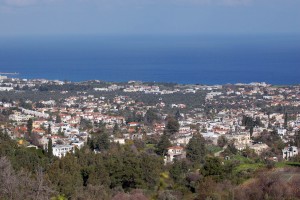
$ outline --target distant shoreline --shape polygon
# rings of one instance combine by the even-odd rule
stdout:
[[[5,41],[0,39],[0,72],[18,72],[20,78],[39,78],[77,81],[94,80],[100,80],[118,82],[125,82],[129,80],[140,80],[146,82],[170,82],[184,84],[204,84],[208,85],[244,82],[267,82],[274,85],[288,85],[299,84],[300,64],[300,37],[293,36],[265,36],[227,36],[161,37],[112,37],[108,38],[96,37],[78,37],[51,39],[36,38],[26,39],[13,39]]]

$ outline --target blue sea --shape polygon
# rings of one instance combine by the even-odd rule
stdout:
[[[135,80],[155,82],[165,82],[203,84],[214,84],[264,82],[275,84],[300,84],[300,36],[290,35],[251,35],[233,36],[204,35],[200,36],[102,36],[38,37],[14,37],[0,38],[0,72],[19,72],[18,78],[40,78],[79,81],[88,80],[121,81]]]

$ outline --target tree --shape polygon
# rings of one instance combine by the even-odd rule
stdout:
[[[179,110],[177,110],[175,114],[176,121],[177,119],[178,121],[181,117],[181,114]]]
[[[218,146],[222,148],[228,144],[228,140],[224,135],[220,135],[222,136],[219,136],[217,142]]]
[[[222,164],[220,159],[217,157],[208,157],[205,159],[205,163],[203,167],[203,172],[205,176],[217,176],[217,179],[220,179],[223,172]]]
[[[251,137],[252,137],[254,129],[252,125],[249,130],[250,136]]]
[[[33,121],[31,117],[27,122],[27,131],[29,135],[31,135],[33,126]]]
[[[166,154],[167,150],[167,148],[171,146],[171,142],[169,140],[167,135],[165,134],[163,134],[160,139],[160,140],[157,145],[156,148],[156,152],[159,156],[160,155],[164,156]]]
[[[204,158],[206,154],[205,140],[201,134],[200,133],[196,133],[190,140],[186,148],[187,154],[187,158],[191,161],[195,163],[200,163],[204,161]]]
[[[230,141],[227,146],[227,147],[222,154],[224,155],[228,155],[226,156],[230,155],[234,154],[234,155],[238,153],[238,151],[235,146],[234,143],[234,141]]]
[[[144,120],[146,124],[153,124],[153,122],[160,120],[160,119],[157,113],[154,109],[148,109],[145,115]]]
[[[61,123],[62,121],[60,115],[56,115],[56,119],[55,122],[57,123]]]
[[[52,158],[53,154],[52,140],[53,139],[49,138],[48,143],[47,154],[49,158]]]
[[[118,135],[120,131],[120,129],[117,123],[116,123],[113,128],[113,135]]]
[[[27,135],[26,139],[31,142],[32,142],[33,138],[32,131],[33,125],[33,121],[31,117],[27,122],[27,126],[26,124],[27,128],[27,134],[25,135]]]
[[[55,193],[49,186],[47,181],[45,180],[43,172],[41,169],[36,170],[34,175],[30,173],[23,171],[18,172],[14,170],[9,160],[5,157],[0,157],[0,195],[1,199],[31,199],[38,200],[36,199],[43,200],[49,199]]]
[[[63,133],[61,126],[58,131],[58,135],[63,136],[64,136],[64,131]]]
[[[96,134],[95,132],[91,139],[91,141],[89,141],[91,149],[94,150],[94,149],[98,149],[99,151],[108,150],[110,145],[109,136],[106,131],[98,131]]]
[[[165,128],[164,133],[168,135],[172,135],[178,132],[179,130],[180,125],[179,125],[178,121],[174,118],[172,117],[168,117],[167,122],[167,124]]]
[[[47,173],[50,180],[56,187],[56,190],[60,192],[60,194],[64,194],[66,197],[70,199],[71,197],[79,187],[83,185],[83,182],[81,174],[81,167],[78,163],[78,160],[74,155],[68,154],[65,156],[51,164]]]
[[[51,127],[49,123],[47,131],[48,134],[51,134],[52,130],[51,132]]]
[[[188,166],[186,160],[178,160],[176,158],[170,169],[170,174],[173,179],[175,182],[176,183],[183,183],[185,178],[185,176],[188,171]]]
[[[284,119],[284,124],[283,126],[286,130],[288,126],[288,116],[287,112],[285,112]]]

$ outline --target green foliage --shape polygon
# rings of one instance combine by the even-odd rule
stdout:
[[[92,137],[88,139],[88,146],[89,146],[91,150],[95,150],[95,149],[100,151],[104,151],[109,149],[110,145],[110,141],[109,136],[106,130],[105,126],[101,126],[97,132],[92,134]]]
[[[178,121],[174,118],[169,116],[167,119],[167,123],[165,128],[164,133],[168,135],[172,135],[178,132],[179,130],[180,125],[179,125]]]
[[[256,158],[257,156],[257,155],[253,149],[250,149],[247,145],[246,148],[241,151],[241,152],[244,157],[251,158]]]
[[[177,121],[181,119],[182,118],[181,115],[180,111],[178,109],[175,114],[175,118]]]
[[[288,127],[288,114],[286,111],[284,117],[284,122],[283,126],[286,130]]]
[[[107,133],[102,133],[98,138],[97,140],[96,147],[98,149],[101,151],[106,150],[108,150],[110,145],[109,136]]]
[[[163,163],[161,159],[157,157],[152,155],[142,154],[138,155],[130,151],[125,151],[127,152],[123,152],[123,155],[116,154],[112,154],[105,157],[105,164],[110,176],[111,183],[110,187],[114,188],[119,186],[128,191],[131,188],[154,188],[157,184],[159,180],[159,175],[162,169]]]
[[[236,155],[238,152],[238,148],[237,150],[234,144],[235,143],[231,141],[227,146],[227,147],[222,154],[225,156],[227,156]]]
[[[53,153],[52,140],[53,139],[49,138],[47,152],[48,157],[51,158],[53,157]]]
[[[284,142],[282,140],[275,130],[274,131],[268,132],[266,131],[258,137],[254,138],[255,141],[259,141],[265,143],[270,147],[271,147],[271,151],[275,154],[281,154],[281,151],[285,146]]]
[[[194,163],[197,164],[203,163],[206,153],[205,140],[201,134],[197,133],[191,138],[186,148],[187,158]]]
[[[51,200],[67,200],[67,198],[63,195],[57,195],[56,197],[52,197]]]
[[[62,121],[60,115],[56,115],[56,118],[55,123],[61,123]]]
[[[208,157],[205,159],[205,163],[203,167],[203,174],[206,176],[211,176],[217,178],[215,179],[220,179],[223,173],[223,167],[220,159],[216,157]]]
[[[186,174],[188,171],[189,167],[186,161],[187,160],[176,160],[176,158],[170,169],[170,174],[173,179],[175,183],[179,184],[181,183],[182,185],[185,180]]]
[[[59,160],[57,160],[51,165],[49,169],[48,174],[50,180],[56,187],[57,191],[59,191],[59,193],[63,194],[68,198],[70,198],[77,188],[83,185],[83,180],[81,176],[81,168],[76,157],[70,154],[67,154],[67,155]]]
[[[33,121],[31,117],[27,122],[27,132],[30,136],[31,135],[33,126]]]
[[[160,140],[156,146],[156,152],[158,155],[162,155],[164,156],[167,152],[167,148],[171,146],[171,143],[167,135],[168,134],[163,134],[160,139]]]
[[[262,124],[260,119],[258,116],[255,120],[251,117],[247,116],[244,115],[242,119],[242,125],[247,127],[245,128],[248,129],[250,132],[250,136],[252,136],[253,132],[253,127],[258,126],[262,126]]]
[[[228,140],[224,135],[220,135],[222,136],[219,136],[217,142],[218,146],[223,148],[224,146],[228,144]]]
[[[17,144],[16,141],[12,140],[9,135],[5,132],[0,131],[0,155],[1,157],[6,156],[11,157],[15,155],[15,149],[17,148]]]
[[[117,123],[116,123],[113,128],[113,133],[112,131],[113,135],[118,135],[120,133],[120,129]]]
[[[47,130],[47,134],[51,134],[51,127],[49,123]]]
[[[160,118],[156,110],[152,109],[148,109],[145,115],[144,119],[145,123],[149,125],[154,123],[155,121],[159,121],[160,119]]]

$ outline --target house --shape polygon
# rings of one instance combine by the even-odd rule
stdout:
[[[53,146],[53,155],[58,157],[60,158],[64,156],[69,152],[71,152],[71,154],[74,150],[74,146],[72,145],[57,145]]]
[[[277,132],[280,137],[282,137],[286,135],[287,131],[287,130],[283,128],[279,128],[278,130],[277,128]]]
[[[188,144],[190,140],[193,136],[192,134],[183,134],[185,135],[181,135],[177,137],[173,140],[171,141],[173,144],[177,144],[186,145]]]
[[[206,140],[210,140],[214,143],[213,144],[217,145],[217,141],[219,136],[220,135],[213,132],[204,132],[206,133],[201,133],[201,134],[205,139]]]
[[[133,133],[135,134],[131,134],[131,138],[129,139],[133,140],[137,140],[135,139],[142,140],[143,138],[143,134],[137,133]]]
[[[233,141],[235,146],[238,150],[242,150],[246,148],[247,145],[250,145],[251,142],[250,137],[250,133],[240,133],[238,134],[230,135],[226,135],[226,137],[229,141]]]
[[[182,159],[186,158],[186,153],[183,147],[179,146],[173,146],[168,148],[167,155],[166,155],[164,160],[165,162],[165,164],[170,163],[171,163],[175,160],[173,159]]]
[[[75,148],[80,149],[84,146],[84,141],[81,141],[77,140],[73,142],[72,143],[72,144]]]
[[[123,138],[115,138],[114,137],[113,142],[121,144],[125,144],[125,139]]]
[[[287,160],[290,158],[295,156],[298,155],[298,148],[295,146],[290,146],[286,147],[282,150],[283,158]]]

